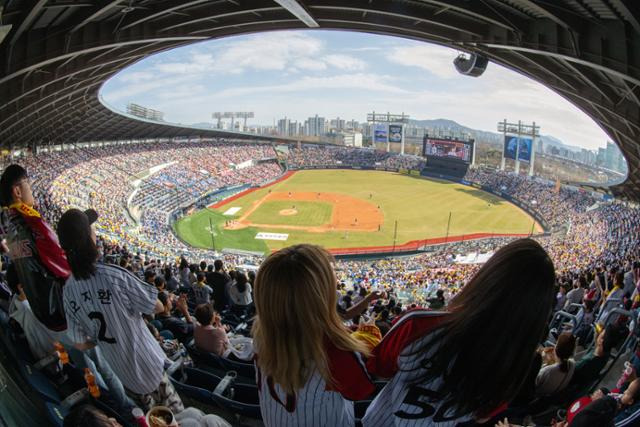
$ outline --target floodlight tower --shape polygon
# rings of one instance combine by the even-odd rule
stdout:
[[[231,130],[235,130],[235,119],[240,118],[244,119],[243,126],[243,130],[246,129],[246,122],[247,118],[254,118],[254,112],[212,112],[212,118],[217,120],[217,128],[220,129],[221,127],[221,119],[231,119]]]
[[[521,121],[514,123],[508,123],[506,119],[498,123],[498,131],[504,134],[501,164],[501,170],[505,170],[505,155],[507,140],[508,137],[516,137],[516,151],[511,158],[515,160],[515,173],[518,174],[520,169],[520,161],[523,160],[529,162],[529,176],[533,176],[534,172],[535,151],[538,139],[540,136],[540,127],[534,122],[530,125],[525,124]],[[528,139],[531,142],[529,159],[521,158],[520,149],[524,140],[525,144]]]
[[[374,146],[376,141],[375,136],[376,123],[383,123],[386,127],[386,137],[387,151],[388,153],[390,150],[390,142],[400,142],[401,146],[400,152],[404,155],[405,147],[405,141],[406,125],[409,121],[410,117],[404,113],[400,114],[381,113],[376,114],[374,110],[372,113],[367,114],[367,122],[372,124],[373,136],[373,140]],[[391,128],[397,129],[399,125],[401,131],[397,132],[392,138],[389,134]],[[399,133],[400,140],[397,139]]]

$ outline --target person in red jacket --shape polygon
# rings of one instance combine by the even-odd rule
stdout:
[[[64,251],[60,247],[56,234],[34,207],[35,202],[27,172],[24,168],[14,163],[4,170],[0,179],[0,204],[3,208],[0,217],[0,235],[5,239],[9,250],[8,254],[15,266],[18,277],[31,306],[33,312],[40,322],[52,331],[65,331],[66,321],[62,301],[62,286],[71,273]]]

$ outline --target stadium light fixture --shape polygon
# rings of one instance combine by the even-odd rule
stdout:
[[[8,34],[10,31],[12,27],[12,25],[0,25],[0,45],[4,39]]]
[[[2,16],[4,11],[4,7],[0,5],[0,44],[1,44],[11,30],[12,29],[12,25],[3,25],[2,22]]]
[[[307,11],[295,0],[275,0],[279,5],[286,9],[292,14],[300,20],[306,25],[311,28],[317,28],[320,26]]]

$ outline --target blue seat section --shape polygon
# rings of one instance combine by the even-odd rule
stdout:
[[[256,419],[261,419],[257,386],[252,384],[240,383],[235,382],[228,387],[224,395],[217,395],[212,393],[221,381],[221,377],[199,369],[193,368],[185,368],[182,370],[178,370],[171,375],[171,380],[179,394],[189,397],[207,404],[215,403],[222,408],[243,416]]]
[[[68,413],[68,411],[59,405],[49,402],[45,402],[45,406],[48,418],[54,426],[59,427],[63,426],[64,419]]]
[[[32,388],[46,401],[51,403],[58,404],[63,400],[63,398],[55,385],[41,372],[35,369],[27,362],[20,360],[18,363],[19,371]]]

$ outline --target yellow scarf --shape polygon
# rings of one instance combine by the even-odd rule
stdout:
[[[12,208],[17,210],[26,216],[40,218],[41,216],[34,208],[27,205],[22,202],[17,202],[10,205],[9,208]]]

